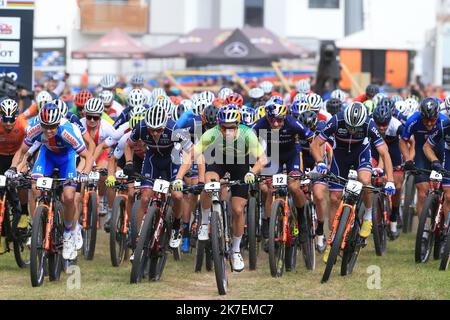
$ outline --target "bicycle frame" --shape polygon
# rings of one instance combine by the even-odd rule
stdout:
[[[128,196],[128,192],[127,194],[128,188],[128,183],[124,181],[118,180],[120,181],[118,185],[116,185],[115,190],[116,188],[115,197],[121,197],[123,198],[125,203],[124,218],[122,229],[123,230],[120,230],[121,233],[126,234],[128,233],[128,223],[129,219],[128,212],[129,207]]]
[[[83,209],[82,228],[85,230],[87,227],[87,220],[88,202],[90,195],[90,194],[95,193],[97,194],[97,205],[99,205],[99,202],[98,189],[97,185],[91,182],[85,184],[84,189],[83,205]],[[97,229],[101,228],[100,227],[100,219],[97,219]],[[97,216],[99,216],[99,212],[97,209]]]
[[[165,213],[168,207],[168,203],[170,202],[170,192],[168,196],[163,193],[158,192],[154,192],[152,197],[149,200],[149,208],[154,204],[159,208],[157,218],[156,224],[156,228],[153,234],[153,237],[150,245],[151,251],[158,251],[161,249],[160,246],[161,241],[160,232],[162,227],[163,227],[166,214]]]

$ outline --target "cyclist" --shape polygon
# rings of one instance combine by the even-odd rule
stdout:
[[[274,87],[272,82],[268,81],[264,81],[260,83],[259,86],[263,91],[264,92],[263,101],[268,101],[272,95],[273,87]],[[227,103],[228,102],[224,103],[227,104]]]
[[[328,113],[332,116],[333,116],[338,113],[338,112],[343,111],[343,104],[339,99],[335,98],[331,98],[327,101],[326,105],[326,109]]]
[[[239,107],[232,105],[227,105],[220,109],[217,116],[218,124],[211,129],[206,131],[201,137],[198,143],[194,146],[195,158],[199,165],[199,183],[210,182],[213,180],[218,181],[228,172],[231,180],[243,179],[247,183],[254,183],[257,175],[266,163],[266,157],[255,133],[249,128],[243,125],[239,125],[240,121],[240,116]],[[240,244],[244,230],[244,209],[247,202],[248,194],[248,186],[241,185],[231,186],[231,204],[233,231],[232,248],[233,252],[232,257],[232,265],[234,271],[241,272],[244,268],[244,262],[240,250]],[[202,192],[201,197],[201,201],[202,221],[207,221],[211,207],[211,199],[206,193]],[[210,152],[215,152],[214,157]],[[251,168],[251,163],[255,163]]]
[[[249,127],[251,127],[254,125],[255,121],[255,111],[253,108],[245,106],[244,106],[240,109],[241,117],[241,124],[243,124]]]
[[[103,103],[105,108],[105,112],[111,119],[115,121],[117,119],[124,109],[124,107],[117,102],[118,101],[113,100],[114,96],[112,92],[108,90],[103,90],[99,95],[99,96]]]
[[[93,98],[93,96],[91,92],[86,89],[82,89],[79,93],[76,94],[74,104],[76,105],[68,110],[70,112],[76,115],[80,118],[83,118],[82,113],[84,110],[84,106],[89,99]]]
[[[20,154],[12,163],[10,170],[14,173],[14,168],[21,162],[23,157],[35,141],[40,142],[42,145],[37,159],[34,165],[32,173],[34,179],[45,176],[50,176],[55,168],[59,168],[60,178],[71,179],[77,177],[76,164],[76,153],[85,161],[84,167],[80,173],[81,180],[85,179],[92,166],[94,160],[88,152],[84,143],[80,136],[76,134],[76,128],[69,122],[62,119],[62,114],[60,108],[52,102],[50,102],[42,107],[39,113],[40,123],[30,128],[24,141],[25,147],[20,149]],[[75,208],[74,198],[76,185],[71,182],[67,182],[64,186],[63,196],[64,212],[64,225],[63,258],[69,260],[74,260],[77,254],[75,240],[73,235],[72,226],[74,220]]]
[[[243,106],[244,100],[242,96],[238,93],[233,93],[226,98],[224,102],[225,105],[234,105],[240,108]]]
[[[309,81],[305,79],[302,79],[298,81],[296,85],[296,90],[292,90],[290,94],[290,100],[291,102],[295,100],[294,98],[299,94],[306,95],[307,95],[314,92],[311,91],[311,86]]]
[[[250,100],[244,105],[251,108],[254,108],[254,106],[261,102],[264,96],[264,92],[262,88],[256,87],[257,88],[252,88],[248,93]]]
[[[364,102],[367,100],[373,100],[374,97],[380,92],[380,88],[378,85],[374,84],[367,85],[365,93],[353,99],[354,102]]]
[[[54,98],[50,93],[44,90],[42,90],[36,97],[36,102],[34,103],[27,109],[22,113],[24,118],[28,119],[36,117],[41,106],[53,100]]]
[[[394,168],[400,168],[402,163],[402,159],[399,146],[399,141],[403,130],[403,126],[401,122],[393,116],[391,107],[379,105],[375,109],[372,116],[375,123],[388,148],[392,163]],[[392,210],[390,218],[390,226],[393,239],[397,238],[399,234],[397,228],[397,220],[401,198],[401,191],[403,180],[403,172],[398,170],[394,172],[394,181],[396,190],[396,194],[392,198]],[[383,168],[383,164],[380,160],[377,149],[372,146],[372,156],[379,168]]]
[[[409,117],[402,132],[402,138],[399,145],[405,163],[404,170],[414,170],[416,167],[420,169],[431,169],[431,164],[425,155],[423,148],[426,141],[437,129],[439,122],[444,121],[448,118],[439,112],[439,106],[435,99],[431,98],[425,98],[420,104],[420,111],[416,112]],[[429,175],[415,175],[415,182],[418,194],[416,206],[416,211],[420,217],[423,205],[426,199],[429,186],[428,182],[429,180]],[[439,143],[435,148],[441,147]],[[435,149],[436,153],[440,152]],[[410,138],[414,135],[414,139]]]
[[[266,147],[266,153],[270,160],[270,163],[264,171],[265,174],[277,174],[283,172],[283,166],[286,165],[286,171],[290,174],[299,174],[301,165],[300,160],[300,154],[295,146],[296,142],[296,136],[311,143],[314,134],[303,124],[293,117],[287,114],[287,108],[285,105],[269,101],[265,108],[266,116],[256,122],[253,128],[259,138],[263,140]],[[299,219],[301,241],[305,240],[306,223],[303,219],[303,212],[305,201],[305,197],[303,192],[300,187],[300,182],[296,180],[288,180],[288,190],[292,195]],[[271,191],[267,185],[261,183],[261,190],[264,201],[265,209],[265,218],[263,222],[264,231],[262,236],[267,240],[268,234],[269,219],[271,214],[272,200]]]
[[[142,171],[142,175],[152,179],[156,179],[162,176],[168,180],[172,181],[172,194],[174,218],[172,233],[169,245],[172,248],[178,248],[181,243],[181,221],[183,193],[182,195],[183,184],[182,180],[185,174],[190,169],[190,162],[180,164],[180,153],[182,152],[182,159],[191,159],[190,148],[192,144],[189,138],[179,132],[174,132],[175,122],[169,119],[169,111],[163,106],[162,101],[159,101],[146,111],[144,121],[140,121],[133,129],[131,134],[125,147],[125,155],[126,163],[123,169],[124,173],[130,177],[134,176],[135,171],[133,163],[133,149],[135,144],[141,139],[147,146],[147,150],[144,161]],[[153,181],[147,180],[142,182],[141,187],[141,204],[137,219],[137,225],[141,225],[142,219],[149,203],[152,193]],[[178,147],[174,148],[177,142],[181,143]]]
[[[117,118],[114,123],[114,128],[117,129],[123,124],[127,123],[130,119],[129,114],[132,109],[141,106],[149,106],[145,103],[147,103],[147,99],[144,94],[140,89],[133,89],[128,96],[128,107],[127,107],[123,110],[122,111]]]
[[[311,145],[311,152],[316,164],[317,171],[324,174],[329,170],[336,175],[347,177],[350,167],[356,164],[358,172],[358,180],[365,185],[371,185],[371,144],[375,146],[381,158],[385,164],[388,182],[386,183],[385,190],[390,194],[394,194],[395,192],[392,164],[387,147],[374,122],[368,115],[367,110],[363,104],[358,102],[354,102],[348,106],[344,112],[340,112],[331,118],[324,129],[319,134]],[[372,198],[370,193],[365,192],[363,196],[364,204],[366,208],[360,233],[361,237],[366,238],[370,235],[372,226]],[[329,187],[330,191],[330,209],[329,226],[331,226],[341,198],[342,192],[344,186],[336,183],[330,183]],[[321,147],[326,143],[334,140],[334,148],[333,157],[330,170],[323,160],[323,153]],[[330,247],[327,247],[324,257],[325,262],[328,258]]]
[[[148,89],[144,87],[145,80],[144,79],[143,75],[139,74],[135,74],[131,77],[130,82],[130,86],[125,88],[124,90],[124,94],[129,97],[129,93],[134,89],[138,89],[142,91],[147,98],[147,101],[150,101],[151,93]]]

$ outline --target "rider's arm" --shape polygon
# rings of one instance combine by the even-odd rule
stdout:
[[[126,163],[132,163],[133,156],[134,144],[133,142],[129,140],[125,145],[125,157]]]
[[[326,142],[320,136],[316,136],[310,146],[311,155],[316,163],[323,160],[323,146]]]
[[[384,143],[382,144],[381,144],[376,147],[380,157],[384,164],[384,169],[386,173],[388,182],[394,182],[393,171],[393,167],[391,159],[387,145]]]
[[[103,141],[103,142],[96,147],[93,153],[93,155],[94,159],[98,159],[99,156],[103,153],[104,149],[106,149],[109,147],[106,144],[106,140]]]
[[[12,161],[11,166],[11,167],[15,167],[17,168],[22,161],[27,152],[30,148],[27,144],[23,143],[22,144],[20,148],[15,154]]]
[[[182,152],[182,163],[177,174],[176,179],[183,179],[183,178],[187,172],[188,172],[192,165],[192,161],[194,157],[194,148],[191,147],[187,152],[184,149]]]
[[[82,134],[83,140],[85,142],[87,149],[90,154],[93,154],[95,149],[95,143],[89,133],[86,132],[83,136]]]
[[[93,156],[86,150],[88,149],[84,149],[79,155],[81,158],[85,160],[85,165],[82,171],[81,172],[87,173],[91,171],[93,166],[94,160]]]
[[[414,145],[414,144],[411,139],[409,141],[403,140],[405,139],[400,139],[399,143],[399,147],[402,155],[405,162],[414,159],[414,156],[411,156],[411,149],[413,149]]]
[[[113,156],[109,159],[107,167],[108,172],[108,176],[115,176],[115,173],[117,169],[117,161],[115,157]]]
[[[428,160],[432,162],[433,161],[439,160],[436,156],[436,155],[433,149],[440,141],[442,137],[442,131],[440,130],[436,130],[427,140],[423,147],[423,149],[424,153]]]

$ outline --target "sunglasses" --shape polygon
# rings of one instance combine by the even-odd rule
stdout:
[[[92,120],[97,121],[101,118],[98,116],[96,116],[86,115],[86,119],[88,120]]]
[[[154,129],[150,128],[148,129],[152,132],[158,133],[162,133],[164,130],[164,128],[160,128]]]
[[[49,126],[41,124],[41,128],[45,130],[53,130],[57,128],[58,128],[59,125],[58,124]]]
[[[379,123],[375,122],[378,127],[384,127],[389,125],[389,123]]]
[[[221,125],[220,128],[222,130],[232,129],[236,129],[239,127],[236,125],[232,125],[228,126],[224,125]]]
[[[2,116],[2,121],[5,123],[14,123],[16,121],[16,117],[10,117]]]

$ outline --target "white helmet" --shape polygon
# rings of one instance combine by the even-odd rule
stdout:
[[[138,105],[140,106],[133,107],[130,111],[129,116],[130,118],[134,116],[138,116],[144,114],[147,109],[147,108],[142,105]]]
[[[147,101],[145,100],[147,100],[145,95],[141,89],[132,89],[128,95],[128,103],[131,107],[135,107],[140,105],[144,105]]]
[[[190,110],[193,109],[193,104],[192,100],[188,99],[183,99],[185,100],[181,100],[180,105],[184,105],[186,109],[186,110]]]
[[[172,118],[175,122],[176,121],[180,118],[182,114],[189,110],[189,108],[185,105],[181,103],[173,108],[172,114]]]
[[[18,110],[18,105],[16,101],[12,99],[5,99],[1,101],[0,105],[0,109],[3,116],[8,117],[14,117]]]
[[[383,93],[377,93],[372,99],[373,102],[376,107],[379,104],[383,98],[387,98],[387,95]]]
[[[409,98],[405,100],[405,102],[407,106],[408,110],[408,114],[412,114],[419,110],[419,103],[413,98]]]
[[[339,89],[335,89],[331,94],[331,98],[334,98],[340,100],[343,104],[347,98],[347,94],[343,91]]]
[[[249,90],[249,97],[253,99],[260,99],[264,96],[264,92],[262,88],[257,87]]]
[[[450,95],[448,95],[445,99],[444,101],[445,107],[447,110],[450,110]]]
[[[50,93],[44,90],[40,92],[36,98],[36,103],[39,110],[44,104],[45,104],[52,101],[53,99]]]
[[[154,129],[156,129],[164,127],[167,125],[169,112],[162,106],[158,104],[156,104],[148,109],[146,112],[145,117],[145,122],[148,127]]]
[[[172,102],[169,98],[164,98],[166,99],[158,99],[155,103],[154,105],[158,105],[164,108],[170,114],[171,114],[173,107],[174,109],[174,104]]]
[[[307,101],[307,95],[303,93],[300,93],[296,94],[296,95],[293,100],[293,102],[300,101]]]
[[[102,90],[104,91],[100,92],[99,96],[102,100],[105,106],[106,105],[110,105],[113,101],[114,96],[112,92],[113,91],[107,90]]]
[[[272,92],[273,88],[273,84],[269,81],[265,81],[261,82],[259,86],[264,92],[264,94],[270,94]]]
[[[211,104],[206,100],[202,99],[201,99],[194,102],[193,111],[195,115],[201,115],[206,107]]]
[[[134,74],[131,78],[130,80],[130,84],[133,85],[143,85],[144,83],[144,77],[140,74]]]
[[[151,92],[151,94],[153,98],[153,100],[156,100],[158,97],[163,96],[167,96],[167,95],[164,89],[162,88],[154,88]]]
[[[42,107],[39,111],[39,115],[38,115],[40,123],[44,125],[51,126],[57,124],[59,124],[62,118],[61,110],[60,109],[55,103],[51,102],[50,102],[46,104],[42,106]]]
[[[209,91],[204,91],[199,95],[200,99],[207,100],[209,104],[213,104],[211,103],[215,100],[215,96],[213,92]]]
[[[409,109],[407,103],[404,101],[396,101],[394,105],[395,109],[396,109],[402,114],[407,116],[409,113]]]
[[[60,99],[56,99],[52,101],[55,104],[60,108],[61,114],[63,118],[67,115],[68,111],[68,107],[66,103],[62,100]]]
[[[344,113],[344,119],[346,124],[351,127],[361,127],[366,121],[368,116],[368,112],[366,107],[361,103],[359,102],[353,102],[353,103],[349,105],[346,109]]]
[[[320,108],[322,107],[323,101],[322,97],[319,95],[315,93],[312,93],[307,95],[307,102],[308,102],[310,106],[310,110],[314,112],[319,112]]]
[[[104,105],[101,99],[97,98],[90,98],[86,103],[84,107],[85,112],[91,114],[102,114],[104,111]]]
[[[218,96],[220,99],[225,100],[226,98],[227,97],[234,93],[234,91],[230,88],[224,87],[226,88],[223,88],[219,91]]]
[[[104,76],[103,77],[100,82],[100,86],[104,89],[113,89],[116,85],[118,81],[116,77],[113,75],[109,74]]]
[[[308,93],[311,89],[311,87],[309,81],[305,79],[301,79],[303,80],[299,80],[296,85],[296,88],[299,93],[308,94]]]

